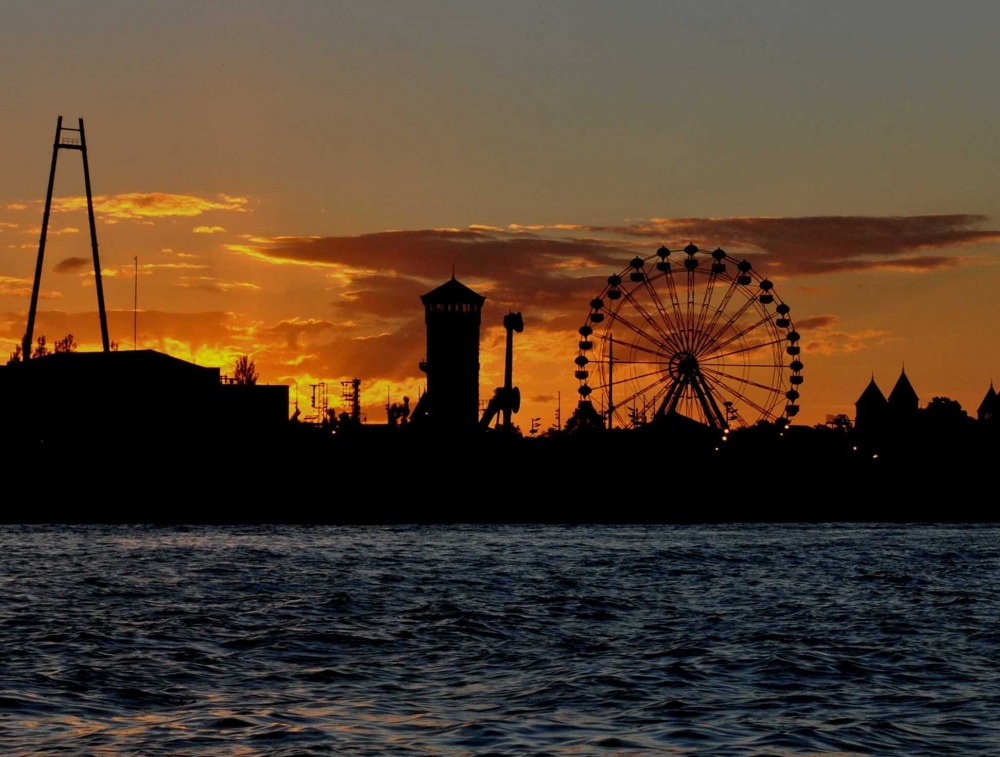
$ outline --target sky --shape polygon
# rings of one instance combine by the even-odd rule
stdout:
[[[904,365],[922,401],[949,395],[973,413],[1000,366],[996,295],[1000,287],[1000,107],[993,80],[1000,65],[1000,6],[995,3],[484,2],[40,2],[0,4],[0,354],[11,351],[24,333],[56,117],[85,118],[112,339],[131,349],[134,257],[138,257],[139,345],[228,370],[240,353],[253,357],[264,382],[289,384],[308,413],[309,385],[324,380],[339,401],[339,381],[358,376],[369,421],[384,421],[385,397],[418,396],[425,345],[420,295],[455,274],[489,299],[483,313],[481,398],[502,382],[502,314],[522,310],[526,329],[515,341],[515,378],[524,399],[518,423],[551,425],[560,391],[565,415],[576,398],[576,331],[606,277],[663,243],[726,248],[772,278],[802,334],[804,377],[799,422],[814,423],[852,408],[872,373],[887,393]],[[79,154],[62,151],[35,333],[54,340],[72,332],[81,349],[98,349],[100,340]]]

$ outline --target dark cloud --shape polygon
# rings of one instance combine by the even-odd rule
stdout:
[[[423,376],[418,364],[425,357],[425,339],[423,319],[419,318],[405,324],[394,332],[365,337],[336,336],[332,341],[311,348],[311,355],[303,360],[300,367],[312,375],[323,376],[356,376],[365,381],[380,379],[399,381]]]
[[[333,305],[338,312],[347,317],[374,316],[381,318],[397,318],[402,315],[411,316],[420,310],[419,296],[434,288],[423,281],[404,276],[373,275],[357,277],[346,291],[342,292]]]
[[[608,270],[620,270],[634,253],[631,243],[588,239],[567,239],[473,229],[469,230],[431,230],[388,232],[349,237],[298,238],[282,237],[229,247],[233,251],[274,262],[337,266],[352,270],[350,292],[357,294],[356,307],[386,317],[393,309],[390,304],[414,298],[450,276],[453,265],[459,278],[467,282],[488,281],[485,293],[491,302],[506,307],[560,307],[569,299],[591,296],[595,283],[603,280]],[[591,267],[602,274],[588,280],[580,275]]]
[[[476,276],[493,278],[511,272],[557,272],[575,259],[597,263],[619,263],[627,244],[597,240],[560,238],[471,229],[467,230],[422,230],[383,232],[349,237],[279,237],[256,244],[230,245],[229,249],[276,261],[323,265],[336,265],[365,270],[392,270],[399,274],[436,280],[450,274],[454,264],[460,277]]]
[[[805,330],[827,328],[834,325],[838,320],[836,316],[832,315],[819,315],[805,318],[795,321],[795,326],[797,330]]]
[[[782,273],[813,274],[880,268],[893,268],[917,271],[956,266],[962,259],[939,256],[912,256],[916,252],[1000,241],[1000,230],[978,228],[988,219],[982,215],[955,214],[947,215],[871,217],[867,216],[834,216],[775,218],[762,217],[659,219],[623,226],[589,226],[586,231],[675,242],[679,246],[689,240],[713,246],[732,246],[755,249],[767,255],[766,265],[779,266]]]
[[[56,273],[73,274],[83,272],[91,268],[93,264],[91,260],[81,257],[69,257],[62,260],[55,265],[52,270]]]

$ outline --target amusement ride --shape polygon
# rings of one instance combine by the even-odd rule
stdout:
[[[607,428],[629,428],[676,414],[723,432],[765,421],[784,427],[799,411],[800,388],[803,382],[800,337],[793,324],[789,305],[779,297],[772,281],[759,274],[747,260],[736,260],[719,248],[709,253],[690,243],[680,251],[663,246],[646,258],[636,256],[623,271],[608,277],[606,285],[590,302],[590,311],[579,331],[579,349],[574,368],[582,401],[599,401]]]

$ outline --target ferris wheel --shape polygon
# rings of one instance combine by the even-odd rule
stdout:
[[[783,427],[798,413],[802,371],[800,336],[794,329],[788,305],[778,296],[771,281],[759,275],[747,260],[736,261],[719,248],[710,253],[690,244],[681,251],[660,247],[654,255],[634,258],[623,271],[608,278],[605,286],[590,303],[590,312],[580,331],[579,351],[575,362],[581,400],[599,403],[608,427],[634,427],[674,412],[721,431],[766,420]]]

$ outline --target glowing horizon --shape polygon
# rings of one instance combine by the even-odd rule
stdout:
[[[502,383],[502,314],[522,310],[527,328],[516,338],[514,374],[525,402],[515,420],[526,431],[533,416],[552,426],[558,392],[566,419],[577,399],[573,360],[588,301],[635,255],[692,242],[749,258],[791,306],[805,365],[799,424],[848,413],[873,372],[885,390],[905,365],[923,404],[943,394],[973,413],[999,367],[1000,341],[989,328],[1000,278],[1000,220],[994,174],[1000,148],[988,127],[997,108],[972,83],[1000,62],[984,21],[929,8],[913,9],[904,27],[888,9],[840,10],[817,4],[749,9],[637,6],[622,14],[599,5],[520,7],[517,13],[450,3],[397,9],[393,22],[367,6],[219,4],[212,12],[185,7],[131,8],[107,0],[84,12],[66,2],[56,14],[26,6],[0,11],[0,62],[24,74],[9,81],[11,112],[0,149],[6,180],[0,201],[0,350],[12,350],[24,333],[55,116],[86,119],[111,339],[132,347],[133,256],[139,256],[139,345],[228,371],[240,353],[254,357],[263,381],[299,387],[360,377],[368,420],[383,421],[386,396],[415,399],[423,384],[424,330],[419,296],[455,273],[488,298],[483,314],[481,400]],[[72,332],[81,350],[100,346],[79,160],[65,153],[60,158],[36,332],[53,341]],[[74,65],[73,81],[51,78],[45,60]],[[963,44],[941,42],[936,55],[920,54],[945,29]]]

